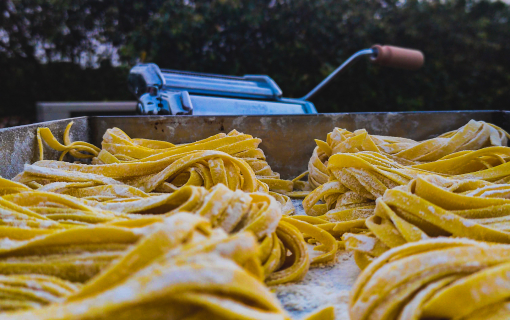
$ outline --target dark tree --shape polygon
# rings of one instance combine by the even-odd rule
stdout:
[[[36,101],[89,100],[121,100],[132,99],[125,82],[129,67],[141,59],[154,62],[166,68],[236,75],[249,74],[269,74],[282,87],[285,96],[297,97],[303,95],[353,53],[376,43],[397,45],[421,49],[426,55],[426,67],[416,72],[378,68],[362,62],[350,69],[313,100],[320,112],[474,109],[508,109],[507,104],[510,99],[510,6],[499,1],[461,0],[432,1],[308,0],[211,0],[203,1],[165,0],[149,1],[127,0],[104,1],[96,0],[9,0],[0,2],[0,95],[3,99],[0,114],[33,112]],[[108,63],[110,51],[100,58],[93,69],[86,57],[97,58],[98,46],[118,47],[123,67],[114,67]]]

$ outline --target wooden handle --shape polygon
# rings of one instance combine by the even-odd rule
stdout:
[[[424,56],[422,52],[418,50],[415,50],[392,46],[385,46],[375,45],[371,48],[375,50],[377,55],[371,58],[372,63],[383,66],[393,67],[398,68],[410,70],[416,70],[420,68],[424,63]]]

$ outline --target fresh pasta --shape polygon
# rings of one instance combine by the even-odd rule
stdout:
[[[306,212],[311,215],[321,215],[328,212],[330,208],[341,209],[355,206],[371,204],[388,189],[403,185],[420,175],[429,175],[433,174],[460,180],[467,179],[483,180],[498,183],[504,183],[510,175],[510,165],[506,163],[510,158],[510,147],[489,147],[475,151],[466,151],[452,154],[442,159],[421,165],[405,166],[399,164],[382,155],[371,152],[362,152],[354,154],[340,154],[332,156],[329,161],[328,168],[332,175],[331,181],[314,190],[303,202]],[[314,206],[321,199],[325,199],[326,205]]]
[[[318,140],[306,172],[291,180],[283,180],[269,165],[260,146],[261,140],[235,130],[190,143],[182,144],[131,137],[118,128],[107,129],[100,147],[70,139],[71,123],[65,129],[62,143],[46,128],[39,128],[37,135],[40,158],[11,180],[0,178],[0,307],[3,319],[143,319],[291,319],[267,287],[302,280],[310,268],[335,263],[338,250],[349,249],[362,272],[351,292],[349,307],[351,319],[489,319],[507,315],[506,277],[510,242],[510,149],[507,145],[509,135],[500,128],[482,121],[471,121],[463,127],[425,141],[368,134],[366,130],[349,131],[335,128],[324,141]],[[335,319],[330,306],[310,315],[306,320]],[[57,161],[44,159],[44,144],[62,153]],[[301,198],[306,215],[296,215],[290,197]],[[448,303],[465,291],[470,291],[451,307]],[[321,253],[309,256],[309,245]],[[308,173],[308,182],[301,181]]]
[[[349,306],[351,320],[374,319],[397,319],[401,320],[436,319],[508,319],[509,275],[509,267],[510,245],[495,244],[465,239],[436,238],[406,244],[387,251],[367,267],[358,278],[351,291]]]
[[[29,311],[2,314],[2,319],[102,319],[106,316],[135,319],[177,319],[208,316],[214,319],[236,318],[251,319],[290,319],[263,283],[265,273],[259,257],[260,252],[256,237],[250,231],[241,231],[231,236],[221,229],[212,229],[209,220],[196,214],[179,212],[168,216],[149,217],[57,231],[49,235],[27,241],[11,243],[9,248],[3,247],[0,264],[1,310],[31,309]],[[319,310],[319,315],[332,319],[331,311]],[[309,319],[318,319],[316,314]]]
[[[242,261],[234,261],[259,282],[274,285],[301,280],[310,267],[334,260],[337,240],[313,225],[291,219],[285,220],[281,216],[293,214],[294,208],[286,194],[304,186],[303,182],[282,180],[269,168],[261,150],[256,148],[260,140],[235,132],[219,135],[194,144],[175,146],[167,142],[130,138],[117,129],[106,132],[102,150],[83,142],[71,142],[69,138],[72,123],[65,128],[63,145],[45,127],[37,131],[42,160],[28,166],[12,180],[0,179],[0,232],[3,237],[0,246],[0,275],[7,277],[47,277],[75,289],[52,300],[35,303],[27,298],[13,303],[12,297],[0,298],[5,310],[35,309],[26,313],[14,313],[13,317],[44,319],[57,312],[65,319],[75,318],[72,312],[83,301],[120,315],[121,310],[145,313],[155,312],[155,318],[164,311],[181,319],[184,315],[172,309],[146,307],[129,309],[126,305],[135,305],[156,293],[148,289],[117,304],[105,304],[101,294],[107,294],[108,290],[132,290],[120,285],[126,281],[136,284],[136,273],[167,254],[172,261],[189,255],[187,250],[200,255],[198,267],[209,267],[215,245],[206,243],[205,238],[211,238],[212,243],[226,242],[219,247],[231,250],[235,242],[244,250],[251,245]],[[184,316],[201,318],[205,313],[211,316],[253,319],[265,318],[284,319],[289,318],[276,303],[260,312],[258,301],[246,306],[246,301],[236,304],[232,297],[223,300],[208,293],[197,301],[194,293],[189,305],[204,304],[205,310]],[[177,245],[176,237],[190,229],[197,228],[194,233],[199,245]],[[59,161],[43,160],[43,141],[62,153]],[[326,253],[310,260],[305,239],[309,242],[321,241],[322,245],[315,248]],[[312,319],[333,319],[332,308],[325,308],[308,318]],[[78,159],[93,158],[91,163],[61,161],[68,154]],[[100,318],[99,314],[85,312],[81,317],[89,319]],[[206,232],[203,220],[214,230]],[[184,295],[179,294],[177,300],[185,302]],[[238,312],[231,312],[231,307],[239,308]],[[50,307],[36,311],[48,303]],[[217,314],[209,308],[218,309]]]
[[[86,200],[88,204],[100,209],[118,211],[125,213],[151,213],[142,207],[155,201],[154,195],[164,198],[163,193],[172,194],[170,201],[190,192],[190,188],[201,186],[210,190],[215,189],[212,194],[228,194],[224,187],[216,188],[215,186],[224,185],[231,190],[241,190],[245,192],[261,192],[273,196],[280,204],[283,214],[290,215],[295,211],[288,195],[301,197],[308,184],[299,181],[302,175],[291,181],[279,179],[279,175],[271,170],[265,159],[263,151],[258,148],[260,140],[234,130],[228,134],[219,134],[194,143],[178,145],[155,140],[133,139],[117,128],[107,130],[103,138],[102,149],[98,152],[90,152],[94,157],[91,164],[42,160],[30,165],[26,165],[24,171],[16,176],[13,180],[33,187],[38,190],[45,190],[74,196]],[[49,146],[65,150],[72,150],[69,135],[72,122],[63,133],[66,146],[59,146],[55,139],[48,130],[40,131],[41,141],[49,141]],[[328,247],[316,246],[317,250],[329,250],[330,254],[324,261],[333,261],[337,246],[329,245]],[[320,234],[323,230],[303,221],[316,234]],[[302,266],[299,270],[307,270],[308,259],[301,260]],[[279,265],[283,264],[284,255],[280,255]],[[313,239],[306,235],[308,242],[315,243]],[[274,242],[276,248],[281,247],[281,242]],[[317,265],[317,259],[313,259],[312,265]],[[133,201],[137,196],[146,198]],[[220,200],[214,199],[214,206]],[[151,212],[159,212],[154,207]],[[238,192],[239,197],[244,193]]]
[[[301,218],[329,232],[339,239],[345,232],[367,232],[365,220],[373,216],[377,199],[383,196],[387,190],[406,185],[418,177],[436,175],[455,180],[474,180],[497,183],[505,183],[510,180],[510,148],[505,146],[484,147],[478,150],[464,150],[443,156],[444,145],[455,145],[448,150],[456,150],[482,146],[489,144],[506,143],[506,133],[484,123],[478,124],[473,121],[454,133],[450,133],[425,142],[412,144],[399,139],[393,140],[400,147],[391,149],[401,151],[390,153],[388,137],[385,145],[380,138],[373,138],[365,132],[359,132],[336,146],[335,153],[329,157],[327,163],[328,181],[320,185],[303,199],[303,206],[309,218]],[[425,148],[444,157],[438,159],[436,156],[427,158],[417,157],[419,148]],[[402,147],[411,145],[414,149],[413,158]],[[436,159],[430,162],[417,163],[416,159]],[[396,158],[406,154],[405,162]],[[336,137],[334,133],[329,137]]]
[[[403,165],[411,165],[438,160],[453,153],[468,150],[476,150],[491,146],[507,146],[509,135],[501,128],[485,122],[471,120],[469,123],[457,130],[445,133],[435,138],[419,142],[407,138],[371,135],[364,129],[351,132],[345,129],[336,128],[327,135],[327,141],[316,140],[317,145],[308,164],[309,174],[309,181],[312,187],[315,188],[329,181],[329,174],[327,168],[329,157],[335,154],[346,153],[356,153],[366,151],[378,153]]]
[[[263,276],[257,257],[258,251],[256,240],[248,233],[240,233],[230,238],[221,229],[211,229],[206,219],[186,213],[179,213],[155,224],[151,231],[100,274],[64,298],[65,302],[55,303],[43,308],[3,315],[3,319],[102,319],[111,316],[121,319],[127,318],[176,319],[207,316],[215,319],[240,317],[250,319],[262,318],[287,319],[288,317],[275,299],[260,281]]]
[[[166,192],[171,192],[184,185],[204,186],[206,190],[219,183],[225,184],[232,190],[240,189],[251,192],[258,190],[275,191],[282,193],[294,191],[294,181],[280,180],[280,175],[272,170],[266,161],[264,153],[258,146],[262,140],[234,130],[227,134],[221,133],[193,143],[177,145],[162,141],[143,139],[133,139],[121,130],[117,128],[108,129],[104,135],[101,149],[84,142],[70,142],[69,133],[72,125],[71,121],[64,132],[64,145],[60,144],[47,128],[39,128],[38,133],[40,154],[43,161],[43,140],[52,148],[61,152],[60,161],[68,153],[79,158],[93,158],[92,163],[96,165],[84,169],[78,165],[72,165],[54,168],[69,171],[75,171],[101,175],[112,179],[121,178],[126,183],[149,192],[155,190]],[[53,167],[48,162],[42,162],[38,164],[43,167]],[[168,168],[170,164],[175,164],[172,168]],[[161,172],[163,167],[169,170]],[[88,156],[82,153],[89,152]]]
[[[0,284],[0,312],[28,309],[40,308],[49,304],[61,301],[68,296],[79,290],[81,284],[67,281],[55,277],[38,274],[24,274],[20,275],[0,275]]]
[[[65,184],[59,186],[72,191],[73,195],[62,193],[43,191],[26,189],[21,192],[13,193],[3,196],[0,201],[12,208],[9,218],[4,217],[2,227],[7,239],[13,243],[38,238],[66,230],[70,239],[84,230],[75,227],[97,225],[100,232],[109,233],[108,229],[102,228],[107,224],[114,230],[113,224],[123,224],[136,226],[181,212],[190,212],[209,220],[212,226],[221,228],[228,233],[251,231],[267,250],[262,252],[260,258],[264,268],[268,283],[275,284],[298,280],[306,274],[310,264],[304,240],[290,227],[281,221],[282,216],[281,205],[270,195],[263,193],[245,193],[240,190],[233,191],[221,183],[208,190],[202,187],[186,186],[170,194],[147,194],[125,186],[115,186],[116,190],[104,186],[79,188]],[[110,262],[101,256],[103,263],[94,269],[96,273],[100,266]],[[292,254],[292,258],[287,256],[288,248]],[[111,254],[111,259],[115,259],[118,254]],[[118,194],[124,197],[108,198]],[[288,267],[282,268],[287,259]],[[91,256],[90,252],[85,252],[84,256]],[[65,255],[61,259],[73,259]],[[87,274],[96,274],[92,271],[86,271]],[[66,234],[58,233],[61,238]],[[290,265],[288,259],[294,259]],[[94,198],[89,198],[92,193]]]
[[[297,178],[291,181],[280,179],[280,175],[272,170],[266,161],[264,153],[258,146],[262,140],[234,130],[227,134],[223,133],[193,143],[177,145],[163,141],[143,139],[133,139],[121,130],[117,128],[108,129],[103,137],[102,149],[82,141],[70,142],[70,132],[73,122],[70,122],[64,132],[64,144],[59,143],[48,128],[39,128],[37,134],[40,157],[40,161],[26,167],[14,180],[32,187],[38,187],[54,182],[78,182],[111,185],[123,184],[132,186],[145,192],[156,192],[171,193],[183,186],[202,186],[208,189],[217,184],[224,184],[232,190],[240,189],[247,192],[261,191],[268,192],[275,197],[283,204],[285,214],[291,214],[295,212],[289,197],[302,197],[307,194],[308,185]],[[50,147],[62,153],[58,161],[44,161],[44,142]],[[92,158],[92,166],[82,163],[68,163],[61,161],[68,152],[77,159]]]

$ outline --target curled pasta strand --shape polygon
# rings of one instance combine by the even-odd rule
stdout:
[[[369,260],[380,255],[382,250],[397,247],[409,242],[421,241],[428,238],[441,236],[462,237],[477,240],[498,243],[510,243],[510,218],[508,214],[510,207],[510,203],[507,197],[510,192],[510,186],[490,184],[467,180],[455,180],[447,179],[437,176],[427,176],[416,178],[403,188],[387,190],[383,197],[379,198],[373,215],[366,220],[366,224],[371,233],[365,236],[357,236],[345,235],[343,239],[348,241],[348,249],[353,250]],[[364,245],[358,241],[373,245]]]
[[[380,230],[379,235],[384,239],[383,233],[390,235],[395,231],[387,221],[392,220],[396,224],[404,226],[407,222],[388,212],[388,217],[378,214],[385,205],[381,204],[376,209],[375,200],[390,194],[392,189],[405,186],[414,181],[420,181],[420,177],[430,179],[444,179],[452,181],[466,190],[470,188],[489,186],[492,182],[503,183],[510,173],[508,162],[497,160],[495,166],[488,167],[479,160],[490,155],[497,156],[493,159],[499,159],[504,155],[510,154],[509,147],[490,147],[476,151],[466,151],[446,159],[415,166],[403,166],[382,155],[372,152],[344,153],[331,156],[328,163],[328,169],[332,175],[331,181],[320,186],[309,194],[303,201],[303,207],[308,215],[322,217],[329,221],[342,220],[368,219],[366,224],[371,231]],[[426,238],[428,233],[417,230],[411,232],[412,227],[408,227],[404,237],[418,239]],[[395,241],[392,245],[389,239],[385,239],[386,244],[391,247],[404,243],[405,239],[397,240],[399,237],[389,237]],[[444,199],[454,197],[450,195],[444,195]],[[437,229],[435,233],[447,235]],[[469,206],[469,201],[464,203]],[[475,171],[470,173],[465,171]],[[442,195],[438,194],[433,197]]]
[[[78,158],[91,158],[97,156],[100,151],[100,149],[93,145],[85,142],[79,141],[71,143],[69,136],[70,129],[73,123],[74,122],[70,122],[67,126],[64,133],[64,141],[65,145],[63,145],[59,142],[56,139],[48,128],[37,128],[37,138],[40,156],[40,160],[43,160],[44,158],[42,141],[44,141],[52,148],[63,153],[60,156],[59,160],[62,160],[67,153],[70,153],[73,157]],[[88,155],[77,151],[85,151],[91,154]]]
[[[306,222],[291,218],[283,217],[282,221],[289,223],[295,227],[307,237],[310,237],[317,241],[319,241],[322,245],[314,247],[314,250],[324,251],[325,253],[316,257],[311,260],[311,266],[314,266],[330,262],[335,260],[335,255],[338,249],[338,244],[335,238],[329,233],[320,228]]]
[[[274,285],[302,279],[305,275],[310,265],[310,261],[309,258],[303,237],[300,231],[292,225],[285,221],[280,221],[276,230],[277,236],[285,249],[281,257],[285,259],[285,263],[289,262],[290,266],[284,268],[269,275],[266,279],[266,284],[270,285]],[[286,252],[288,250],[293,254],[287,257]]]
[[[316,188],[335,179],[360,196],[369,201],[381,196],[385,189],[405,184],[419,174],[426,174],[432,172],[451,175],[468,174],[504,164],[508,161],[508,148],[501,146],[506,146],[508,133],[500,128],[484,122],[471,120],[468,124],[459,129],[429,140],[418,142],[408,139],[401,138],[369,135],[365,130],[357,130],[353,132],[337,128],[328,134],[327,141],[316,140],[317,147],[314,151],[309,163],[309,181],[311,186]],[[340,189],[334,201],[329,196],[328,207],[332,205],[337,198],[345,193]],[[467,151],[482,149],[478,152]],[[332,166],[332,160],[337,162]],[[488,177],[484,179],[498,179]],[[311,210],[314,214],[318,210]],[[312,192],[314,198],[317,194]],[[348,155],[354,156],[349,159]]]

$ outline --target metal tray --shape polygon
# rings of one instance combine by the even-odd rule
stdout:
[[[352,130],[364,128],[371,134],[398,136],[420,140],[429,138],[448,131],[457,129],[472,119],[490,122],[510,131],[510,111],[453,111],[448,112],[372,113],[351,113],[269,116],[170,116],[81,117],[10,128],[0,129],[0,175],[6,178],[11,178],[23,170],[24,164],[36,162],[39,156],[37,150],[36,131],[39,126],[49,127],[56,137],[62,141],[63,131],[70,120],[75,122],[70,136],[73,141],[79,140],[87,141],[99,146],[106,128],[118,127],[132,137],[165,140],[174,143],[192,142],[222,132],[228,132],[234,129],[262,139],[261,147],[274,171],[281,173],[283,178],[291,178],[307,170],[307,164],[315,145],[314,139],[324,139],[335,126]],[[348,319],[347,311],[348,293],[359,272],[350,254],[346,252],[339,252],[336,264],[310,270],[304,280],[298,283],[278,286],[272,288],[284,306],[293,316],[300,318],[306,314],[326,305],[334,305],[337,319]],[[45,148],[45,159],[57,159],[58,153]],[[294,201],[298,214],[304,214],[300,201]]]
[[[37,162],[38,156],[36,137],[36,129],[42,126],[49,127],[56,137],[61,141],[64,129],[70,120],[74,121],[71,137],[73,141],[78,140],[87,141],[99,146],[106,128],[118,127],[132,137],[163,140],[175,143],[193,142],[221,132],[228,132],[234,129],[262,139],[261,147],[264,151],[273,170],[280,173],[283,178],[290,178],[306,170],[308,161],[315,146],[314,139],[325,139],[327,134],[336,126],[350,130],[365,128],[371,134],[398,136],[419,140],[429,138],[441,133],[459,128],[471,119],[488,121],[510,131],[510,111],[452,111],[450,112],[409,112],[387,113],[348,113],[271,116],[96,116],[60,120],[10,128],[0,129],[0,175],[6,178],[11,178],[23,170],[23,164]],[[56,159],[58,153],[46,149],[45,159]]]

